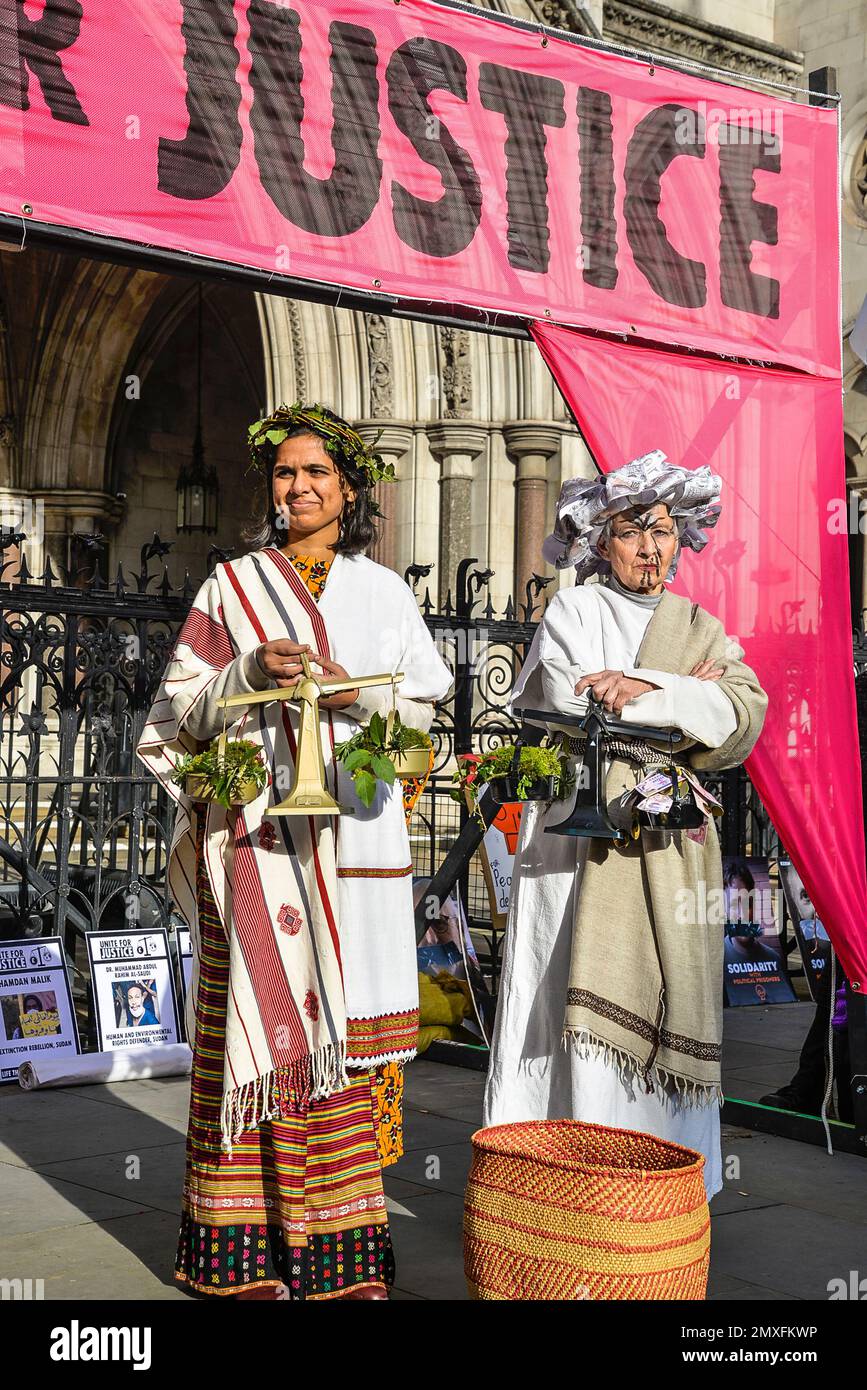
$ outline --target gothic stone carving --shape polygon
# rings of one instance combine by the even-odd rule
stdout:
[[[442,353],[442,364],[443,418],[466,418],[471,416],[472,394],[469,333],[465,330],[443,325],[440,330],[440,337]]]
[[[372,418],[387,418],[393,416],[392,364],[388,328],[384,316],[373,314],[364,314],[367,337],[369,377],[370,385],[370,414]]]
[[[688,18],[666,6],[647,0],[604,0],[604,36],[646,51],[671,54],[733,71],[748,78],[763,79],[794,85],[803,77],[803,55],[776,45],[752,39],[720,26]]]

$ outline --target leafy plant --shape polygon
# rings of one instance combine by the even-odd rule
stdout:
[[[556,747],[522,745],[518,759],[516,792],[518,799],[526,799],[534,783],[549,778],[554,778],[554,798],[563,798],[574,784],[574,775],[569,771],[568,762]],[[477,809],[482,787],[493,780],[512,775],[515,750],[515,745],[509,742],[482,755],[460,754],[457,758],[458,768],[451,779],[460,785],[449,793],[454,800],[464,801],[464,789],[469,788]]]
[[[395,782],[396,772],[393,756],[415,748],[432,748],[432,742],[427,734],[410,726],[404,725],[396,714],[389,739],[386,720],[378,713],[374,713],[367,725],[363,726],[349,739],[335,745],[335,755],[352,777],[356,793],[366,807],[370,807],[375,797],[378,780],[390,786]]]
[[[245,783],[252,780],[260,790],[267,784],[268,773],[260,748],[250,740],[227,741],[224,758],[220,757],[218,739],[210,744],[208,748],[195,754],[188,754],[176,761],[171,780],[182,787],[188,775],[202,776],[217,803],[229,808]]]

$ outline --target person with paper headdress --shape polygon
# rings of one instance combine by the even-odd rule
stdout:
[[[499,1002],[485,1102],[485,1124],[566,1117],[649,1132],[703,1152],[708,1196],[722,1187],[719,1130],[723,941],[722,922],[707,907],[722,896],[722,862],[712,815],[698,829],[673,831],[643,829],[621,847],[611,840],[544,833],[568,816],[570,801],[526,804],[515,858]],[[548,562],[576,569],[576,586],[560,590],[546,609],[511,697],[509,707],[586,713],[590,694],[620,721],[682,731],[673,755],[692,776],[740,764],[761,733],[768,698],[717,618],[664,587],[674,578],[683,545],[701,552],[720,513],[721,480],[705,466],[691,471],[672,464],[657,449],[597,479],[571,479],[562,487],[554,530],[542,549]],[[623,801],[645,779],[668,742],[624,738],[608,762],[606,793],[608,815],[628,833],[632,815]]]

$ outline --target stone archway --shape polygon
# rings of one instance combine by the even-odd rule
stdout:
[[[379,447],[395,461],[400,482],[382,490],[387,522],[375,557],[402,574],[411,563],[430,563],[429,591],[442,602],[453,588],[457,563],[469,553],[494,572],[490,593],[499,608],[511,593],[519,603],[531,572],[549,573],[540,554],[562,477],[592,472],[593,464],[534,344],[451,326],[442,326],[252,293],[238,285],[206,281],[205,451],[219,469],[224,498],[251,495],[244,445],[246,425],[266,406],[298,399],[326,401],[371,438],[383,429]],[[36,249],[7,276],[5,371],[0,371],[0,496],[37,498],[44,511],[45,550],[29,557],[38,573],[46,553],[67,564],[71,533],[101,530],[112,540],[106,572],[113,574],[118,561],[137,569],[140,546],[158,529],[193,574],[203,569],[208,547],[244,548],[237,506],[224,513],[216,537],[177,538],[174,489],[179,469],[190,457],[195,420],[193,309],[197,281],[192,277],[169,276]]]
[[[208,550],[213,546],[240,553],[249,548],[243,536],[259,492],[256,476],[248,471],[247,428],[265,406],[266,378],[259,314],[254,296],[245,287],[205,281],[202,287],[202,417],[205,464],[216,468],[219,487],[217,533],[184,534],[177,531],[177,481],[180,470],[190,464],[196,427],[198,281],[174,276],[165,283],[138,330],[123,371],[123,382],[131,382],[136,394],[117,390],[107,453],[107,471],[113,493],[122,495],[124,512],[113,541],[113,564],[122,564],[127,574],[138,572],[140,547],[156,533],[172,544],[173,571],[180,577],[186,568],[194,579],[206,574]]]
[[[69,562],[69,534],[111,527],[122,510],[106,487],[105,460],[109,422],[122,368],[139,323],[164,282],[164,277],[119,266],[112,266],[65,254],[35,249],[15,261],[13,276],[4,256],[4,315],[6,326],[5,430],[8,441],[3,505],[28,511],[28,561],[37,574],[48,557],[61,566]]]

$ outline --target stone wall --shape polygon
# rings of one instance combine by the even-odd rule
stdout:
[[[216,467],[219,486],[218,528],[215,535],[177,534],[177,481],[180,468],[190,464],[196,425],[197,319],[194,284],[181,281],[157,302],[141,330],[125,375],[142,375],[140,400],[124,400],[110,463],[113,489],[125,493],[124,516],[114,535],[112,557],[130,573],[138,572],[140,547],[156,530],[164,540],[173,540],[173,569],[179,577],[185,568],[193,575],[203,575],[210,545],[242,551],[249,548],[240,536],[258,489],[254,473],[245,472],[249,461],[245,445],[247,426],[260,415],[265,403],[265,378],[261,336],[254,298],[248,291],[235,287],[208,285],[203,295],[202,412],[205,465]],[[172,317],[170,332],[160,331],[167,314]],[[159,350],[153,351],[154,334],[160,337]]]
[[[512,339],[300,303],[212,282],[204,290],[204,446],[221,479],[219,526],[216,536],[176,537],[176,479],[191,455],[195,425],[195,282],[29,247],[22,253],[0,255],[0,502],[39,500],[45,539],[32,547],[31,566],[69,556],[71,534],[99,529],[110,541],[106,572],[138,570],[140,548],[155,531],[175,543],[175,570],[201,574],[209,545],[244,549],[241,530],[253,501],[244,448],[245,425],[265,406],[300,398],[328,403],[370,435],[385,429],[379,446],[396,464],[400,482],[381,491],[388,520],[375,557],[402,573],[411,562],[431,563],[430,592],[441,600],[453,589],[457,562],[468,552],[494,572],[491,589],[495,605],[513,593],[519,601],[532,571],[551,575],[539,556],[562,478],[593,472],[592,462],[534,345]],[[723,63],[746,80],[760,75],[802,85],[810,68],[835,64],[844,98],[843,337],[861,306],[867,284],[867,91],[863,75],[867,7],[838,0],[736,0],[726,4],[689,0],[663,5],[654,0],[496,0],[494,8],[586,33],[601,26],[605,36],[628,42],[648,41],[669,55]],[[867,492],[867,376],[845,343],[846,423],[850,487]]]

